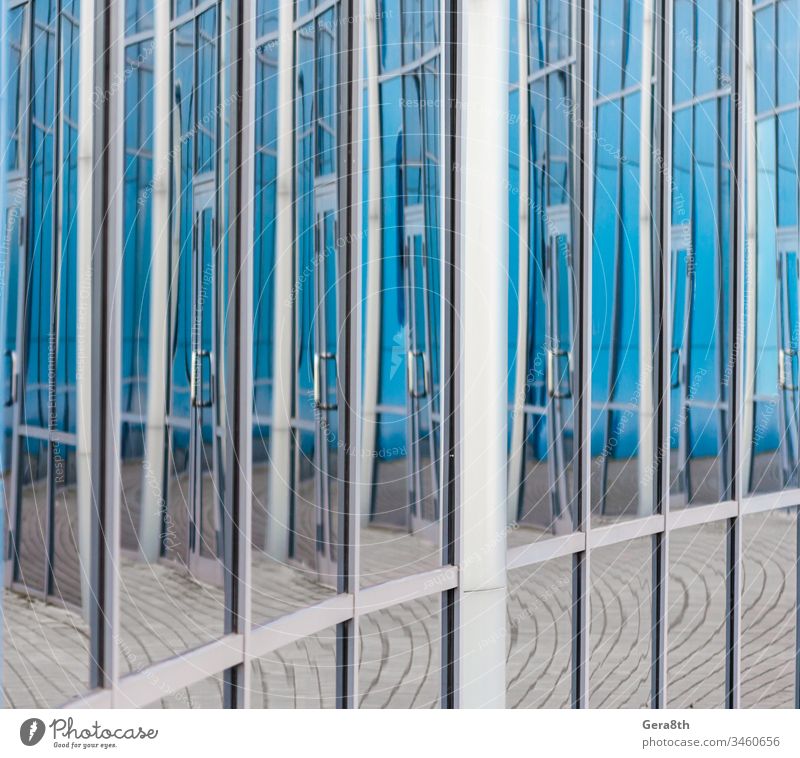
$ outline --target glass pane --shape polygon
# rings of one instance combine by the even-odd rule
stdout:
[[[83,570],[78,559],[79,529],[75,481],[76,461],[74,448],[24,437],[20,443],[20,490],[18,505],[16,542],[18,551],[14,591],[4,590],[3,604],[4,622],[4,698],[11,707],[56,707],[88,690],[90,633],[81,608]],[[54,480],[53,507],[49,507],[48,477],[51,471]],[[53,553],[48,556],[47,547],[53,544]],[[45,593],[55,602],[44,602]]]
[[[82,603],[82,586],[88,587],[88,562],[81,563],[79,556],[81,543],[84,550],[89,550],[89,542],[81,533],[82,522],[91,514],[89,493],[81,493],[80,503],[77,479],[77,457],[75,448],[58,443],[53,444],[53,483],[54,495],[53,512],[54,516],[53,543],[54,547],[53,564],[53,585],[50,592],[66,605],[80,608]]]
[[[427,20],[434,12],[421,2],[385,2],[381,34],[384,78],[379,85],[379,109],[382,134],[380,213],[390,223],[377,230],[381,237],[364,245],[370,252],[365,275],[365,297],[361,304],[365,335],[362,492],[366,511],[361,522],[362,586],[440,566],[439,485],[440,458],[441,300],[439,228],[439,51],[433,44],[437,29]],[[400,24],[392,30],[389,13],[398,13]]]
[[[670,259],[672,330],[671,361],[672,371],[670,405],[670,501],[673,508],[717,502],[729,497],[731,473],[730,448],[730,313],[731,303],[729,237],[730,175],[728,159],[730,110],[729,96],[724,94],[675,110],[673,124],[674,145],[671,254]],[[728,35],[726,25],[714,32],[721,38]],[[707,28],[710,16],[701,25],[703,34],[712,34]]]
[[[800,262],[800,234],[798,230],[798,108],[792,107],[775,116],[767,112],[756,123],[754,138],[756,145],[756,173],[747,183],[748,203],[755,203],[755,219],[748,219],[752,241],[746,248],[747,273],[746,284],[743,431],[745,444],[743,469],[746,490],[752,494],[762,494],[800,487],[800,302]],[[780,59],[779,95],[784,102],[787,94],[785,62],[798,50],[785,34],[799,23],[796,14],[788,13],[789,3],[783,1],[758,13],[756,25],[756,57],[757,93],[761,93],[774,84],[775,62]],[[778,47],[773,34],[776,9],[780,17]],[[795,73],[791,100],[796,106],[798,85]],[[771,101],[758,104],[763,110]]]
[[[441,635],[440,618],[440,595],[433,595],[364,616],[360,618],[361,650],[359,672],[360,708],[439,708],[441,679],[440,658]]]
[[[63,431],[75,432],[77,415],[76,400],[76,384],[78,372],[77,338],[79,317],[78,244],[77,204],[78,200],[78,69],[79,59],[78,40],[79,30],[69,14],[62,13],[61,27],[63,52],[61,78],[62,97],[61,174],[61,222],[60,239],[61,249],[56,272],[57,316],[55,347],[55,366],[50,369],[56,373],[49,377],[55,396],[50,414],[55,427]]]
[[[90,637],[89,628],[77,610],[69,610],[4,589],[3,598],[3,703],[6,708],[56,708],[88,690],[89,644]]]
[[[334,626],[321,632],[299,640],[259,658],[253,660],[251,672],[251,708],[332,708],[336,707],[336,662],[335,658],[336,642],[336,631]]]
[[[797,632],[797,509],[793,508],[743,517],[742,544],[743,581],[742,586],[741,700],[743,708],[793,708],[794,702]]]
[[[566,557],[508,572],[508,658],[506,666],[506,708],[569,708],[571,704],[572,650],[572,558]]]
[[[528,142],[529,164],[521,167],[520,182],[526,184],[529,223],[527,238],[512,246],[508,300],[522,300],[517,309],[510,309],[509,333],[515,340],[509,343],[510,374],[509,379],[509,521],[520,527],[509,535],[515,545],[573,531],[576,516],[574,454],[575,334],[578,318],[571,193],[573,76],[570,55],[570,4],[565,2],[530,2],[529,56],[531,73],[552,65],[553,69],[527,84],[530,105],[528,134],[518,136]]]
[[[219,674],[200,681],[167,696],[151,704],[148,708],[181,709],[221,709],[223,705],[223,674]]]
[[[669,549],[668,630],[668,708],[722,708],[725,703],[726,538],[727,523],[723,521],[671,532]]]
[[[49,527],[49,495],[48,490],[50,447],[46,441],[30,438],[23,438],[20,442],[19,487],[16,520],[16,537],[17,563],[14,578],[28,589],[39,594],[46,593],[47,550]]]
[[[640,122],[642,103],[640,92],[607,102],[596,109],[597,129],[595,188],[595,239],[593,269],[592,454],[592,495],[593,523],[597,525],[612,521],[650,515],[653,509],[653,465],[655,461],[655,415],[659,404],[654,401],[654,343],[656,303],[654,277],[658,269],[652,256],[650,240],[640,238],[653,232],[650,224],[640,221],[640,175],[642,170]],[[634,36],[641,35],[641,28],[632,31]],[[652,163],[649,150],[644,157]],[[648,258],[643,260],[643,250],[647,250]]]
[[[640,538],[632,541],[593,550],[591,566],[591,622],[590,626],[591,642],[589,702],[591,708],[645,708],[649,706],[651,691],[651,664],[652,550],[650,538]]]

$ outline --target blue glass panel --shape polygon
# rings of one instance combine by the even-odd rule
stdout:
[[[272,394],[273,315],[275,307],[273,273],[275,262],[275,228],[277,156],[276,152],[277,126],[278,79],[277,70],[278,48],[274,44],[258,55],[256,63],[256,94],[254,223],[255,227],[254,252],[254,412],[266,416],[272,413]]]
[[[55,3],[40,1],[33,4],[34,24],[31,57],[31,110],[30,155],[30,201],[28,268],[26,279],[25,303],[27,327],[27,373],[24,378],[23,405],[23,417],[28,424],[41,427],[49,427],[52,418],[49,405],[51,310],[54,262],[54,205],[55,201],[54,138],[56,106],[55,99],[57,72],[55,22],[56,10]]]
[[[379,0],[379,36],[381,67],[382,72],[390,71],[399,68],[402,63],[402,26],[400,22],[401,18],[401,0]]]
[[[55,406],[55,426],[64,431],[75,431],[76,413],[75,407],[77,368],[76,344],[78,315],[77,286],[77,193],[78,105],[78,42],[79,28],[65,15],[62,19],[62,114],[62,207],[61,254],[58,271],[58,339],[56,347]]]
[[[268,34],[276,33],[278,30],[278,13],[280,0],[257,0],[256,7],[256,36],[261,37]]]
[[[757,155],[758,166],[757,183],[757,279],[755,296],[756,342],[759,356],[755,379],[757,394],[772,395],[777,394],[777,354],[776,251],[776,232],[778,199],[775,195],[777,185],[776,168],[776,144],[775,117],[758,121],[756,137],[758,146]]]
[[[131,72],[125,83],[125,175],[124,204],[125,236],[123,242],[123,275],[127,286],[123,288],[122,349],[122,411],[143,417],[146,412],[146,384],[150,317],[149,294],[149,275],[151,263],[152,235],[151,201],[153,176],[152,152],[153,102],[153,72],[150,57],[151,41],[126,48],[126,60]]]
[[[213,7],[201,15],[198,20],[197,87],[197,159],[196,172],[201,173],[213,170],[219,114],[217,103],[217,9]]]
[[[173,17],[177,18],[191,10],[193,6],[193,0],[174,0],[173,9]]]
[[[694,91],[695,10],[693,0],[675,0],[673,16],[673,38],[674,42],[673,57],[673,103],[679,103],[685,102],[693,97]]]
[[[172,359],[171,374],[171,413],[178,416],[186,416],[189,412],[189,390],[191,354],[192,292],[191,270],[193,221],[192,182],[194,171],[194,150],[197,132],[194,110],[195,22],[189,21],[176,29],[173,35],[173,106],[179,129],[179,135],[173,134],[173,156],[177,163],[172,172],[172,202],[177,246],[173,243],[173,254],[178,258],[171,263],[178,271],[171,284],[171,298],[173,302],[171,330]]]
[[[756,73],[755,77],[756,105],[757,111],[762,111],[773,108],[775,103],[775,66],[774,23],[775,19],[774,6],[770,6],[759,11],[755,15],[755,35],[754,40]]]
[[[623,68],[626,60],[628,45],[625,30],[629,7],[629,3],[616,1],[612,2],[597,0],[596,4],[598,12],[595,23],[596,31],[596,89],[599,94],[609,94],[621,89]]]
[[[548,77],[549,93],[548,106],[549,186],[549,205],[558,205],[569,202],[569,188],[568,184],[571,125],[569,103],[567,91],[568,83],[568,72],[559,70]]]
[[[529,49],[530,71],[533,72],[540,69],[546,64],[547,58],[545,47],[546,33],[546,22],[545,18],[546,10],[546,0],[529,0],[529,13],[528,20],[529,38],[528,45]]]
[[[796,103],[800,97],[800,0],[782,0],[778,5],[777,36],[777,102],[779,106]]]
[[[719,76],[722,62],[721,49],[722,39],[724,35],[718,15],[719,4],[715,1],[699,3],[695,11],[695,83],[694,96],[701,95],[718,89],[720,85]]]
[[[571,0],[548,0],[547,7],[547,23],[548,36],[547,52],[548,62],[552,64],[568,57],[570,53],[570,12]]]
[[[798,129],[798,110],[794,110],[779,114],[777,129],[777,167],[778,227],[795,227],[798,223],[798,171],[798,151],[800,144]]]
[[[317,175],[321,176],[335,173],[336,167],[336,112],[335,108],[336,96],[336,68],[337,64],[336,51],[336,9],[331,9],[318,19],[316,41],[317,45],[316,72],[316,100],[317,116],[316,120],[317,150]]]
[[[154,4],[155,0],[126,0],[125,5],[125,34],[130,35],[154,29],[153,28],[154,20]]]
[[[408,64],[421,58],[423,48],[422,31],[422,21],[421,10],[422,0],[403,0],[401,21],[402,35],[403,63]]]
[[[629,0],[629,3],[624,36],[625,48],[623,67],[624,71],[624,86],[628,87],[641,81],[643,30],[643,15],[642,0]]]
[[[8,88],[6,93],[7,111],[7,133],[9,137],[9,141],[6,159],[6,168],[10,171],[19,168],[22,158],[21,152],[24,141],[24,133],[23,118],[24,108],[21,101],[23,93],[21,89],[24,78],[21,72],[25,13],[25,6],[20,6],[10,11],[8,16],[7,35],[8,42],[7,53]]]

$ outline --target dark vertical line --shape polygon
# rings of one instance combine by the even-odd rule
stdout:
[[[669,512],[669,460],[670,448],[669,425],[669,402],[671,381],[671,299],[669,295],[669,284],[671,273],[671,248],[670,244],[672,185],[672,86],[672,0],[658,0],[654,8],[656,73],[653,129],[654,147],[652,152],[653,202],[654,235],[653,256],[654,285],[656,296],[654,305],[658,314],[654,337],[655,371],[655,459],[651,462],[654,486],[654,513],[665,515],[664,532],[653,537],[652,574],[652,655],[651,708],[663,708],[667,706],[669,535],[667,520]],[[651,82],[643,82],[642,86],[651,87]]]
[[[112,0],[102,0],[98,4],[95,17],[95,90],[105,94],[95,106],[94,120],[93,179],[92,322],[92,344],[96,347],[91,354],[92,373],[91,386],[97,412],[91,415],[91,448],[94,452],[90,460],[92,508],[90,627],[91,631],[89,688],[106,687],[110,685],[108,669],[112,643],[108,634],[109,615],[106,577],[108,505],[108,476],[114,462],[107,457],[110,401],[109,384],[109,348],[111,303],[108,294],[108,258],[112,254],[109,235],[111,152],[109,148],[110,138],[111,97],[112,41]]]
[[[247,476],[245,456],[247,449],[243,435],[251,433],[244,426],[244,406],[251,400],[245,372],[249,363],[242,360],[243,330],[247,328],[242,319],[243,289],[253,282],[243,282],[242,272],[246,253],[243,244],[243,185],[244,175],[243,134],[244,72],[245,58],[249,51],[245,50],[245,14],[249,6],[246,0],[235,0],[231,4],[230,53],[231,91],[230,156],[229,162],[228,259],[228,318],[233,318],[227,329],[227,367],[231,376],[230,392],[226,393],[226,454],[224,484],[224,512],[223,567],[225,582],[225,617],[224,628],[226,634],[243,634],[241,571],[242,516],[247,505],[244,501],[243,477]],[[224,670],[223,679],[223,707],[240,708],[244,703],[244,662]],[[222,27],[222,6],[218,5],[217,29]]]
[[[590,483],[587,476],[590,451],[588,434],[591,421],[590,374],[591,362],[591,336],[590,331],[591,303],[592,210],[593,188],[593,96],[592,73],[593,0],[581,0],[574,5],[577,15],[576,24],[575,101],[573,105],[575,149],[574,189],[571,197],[574,247],[578,264],[576,301],[579,305],[580,317],[575,320],[573,342],[577,347],[575,433],[578,441],[574,461],[575,497],[575,528],[584,532],[586,537],[585,549],[573,556],[572,585],[572,609],[573,629],[572,652],[572,706],[576,708],[589,707],[588,693],[590,560],[589,546],[590,512]]]
[[[458,285],[459,180],[460,144],[459,140],[461,43],[460,0],[444,0],[442,13],[443,35],[442,83],[444,116],[442,120],[444,151],[442,158],[444,214],[442,235],[443,297],[442,309],[443,325],[443,343],[441,430],[442,481],[441,490],[442,545],[442,565],[457,565],[459,556],[459,522],[457,454],[459,435],[457,412],[459,398],[456,368],[458,359],[460,294]],[[458,661],[459,589],[455,588],[441,593],[441,707],[454,709],[459,703]]]
[[[739,448],[740,352],[743,347],[740,343],[740,301],[744,255],[742,212],[744,189],[743,158],[743,82],[744,66],[742,45],[743,39],[743,0],[735,0],[731,17],[731,50],[733,57],[730,102],[730,189],[729,278],[730,282],[729,331],[731,341],[729,371],[730,390],[728,397],[730,423],[729,436],[730,440],[728,466],[730,498],[741,503],[741,473],[739,469]],[[740,693],[741,599],[741,518],[738,514],[729,520],[727,533],[726,624],[726,705],[729,709],[739,707]]]
[[[338,224],[337,255],[344,265],[340,267],[337,288],[339,321],[341,325],[342,359],[337,378],[340,437],[338,456],[339,487],[337,552],[339,593],[356,593],[359,580],[357,570],[357,530],[359,526],[356,512],[358,444],[358,396],[360,361],[359,327],[360,289],[357,285],[360,268],[357,220],[359,216],[357,205],[362,199],[355,194],[359,184],[360,146],[356,144],[360,114],[359,104],[362,92],[358,80],[361,50],[359,34],[361,6],[359,0],[342,0],[339,6],[337,50],[339,99],[338,106]],[[356,654],[357,619],[352,618],[337,625],[336,640],[336,704],[338,708],[354,708],[358,677]]]

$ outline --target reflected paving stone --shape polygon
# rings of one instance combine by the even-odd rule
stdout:
[[[3,682],[4,704],[11,707],[56,706],[85,690],[89,644],[88,629],[78,613],[4,591],[5,668]],[[781,512],[763,521],[747,558],[743,597],[743,669],[746,673],[745,692],[762,707],[784,704],[793,673],[775,669],[770,650],[794,643],[794,541],[786,538],[795,521]],[[167,564],[148,565],[124,559],[123,568],[129,578],[127,602],[123,597],[123,640],[121,664],[125,673],[144,670],[151,662],[214,639],[221,631],[222,590],[200,584]],[[569,649],[572,634],[567,611],[571,586],[555,565],[541,564],[530,581],[509,583],[509,615],[508,698],[509,707],[557,707],[567,704],[569,672],[564,669],[565,654],[553,666],[532,651]],[[435,706],[437,701],[439,628],[437,599],[432,597],[362,618],[362,698],[376,707]],[[596,687],[592,705],[609,707],[638,706],[649,684],[641,679],[650,662],[641,660],[643,634],[649,651],[649,629],[641,625],[637,608],[645,601],[640,592],[649,591],[648,540],[628,544],[625,557],[593,584],[592,635],[592,670],[597,674],[600,658],[609,674]],[[333,643],[329,634],[296,641],[263,660],[253,676],[254,705],[316,707],[331,705],[333,680],[325,662],[332,660]],[[285,566],[263,562],[255,566],[254,586],[270,588],[269,595],[254,593],[254,615],[269,618],[315,602],[329,592]],[[721,655],[710,655],[708,634],[681,634],[670,640],[670,661],[701,661],[671,669],[673,695],[686,705],[702,699],[707,680],[725,666]],[[218,680],[209,679],[159,701],[163,707],[220,707],[222,694]],[[685,536],[693,542],[680,562],[684,571],[698,573],[719,547],[721,523],[713,528]],[[686,604],[670,600],[671,615],[706,602],[703,582],[689,582]],[[410,566],[430,554],[430,543],[408,535],[402,541]],[[712,594],[706,616],[723,619],[724,593]],[[632,585],[624,566],[647,566],[648,576]],[[377,544],[387,537],[385,530],[364,529]],[[715,641],[722,632],[716,625],[708,630]],[[364,571],[377,570],[367,562]],[[186,617],[191,623],[176,623]]]
[[[507,628],[506,705],[510,708],[566,708],[570,706],[571,686],[572,631],[571,622],[571,558],[567,557],[508,572]]]
[[[3,648],[4,652],[3,693],[4,706],[18,708],[41,708],[57,706],[86,690],[88,681],[89,639],[88,627],[77,613],[5,590],[3,600]]]

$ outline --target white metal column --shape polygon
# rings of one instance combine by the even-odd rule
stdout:
[[[509,19],[493,0],[466,0],[461,4],[463,39],[461,58],[461,164],[445,167],[461,174],[455,188],[461,194],[461,217],[460,274],[463,310],[461,314],[459,382],[461,387],[460,402],[456,410],[462,431],[459,465],[461,502],[460,703],[462,707],[505,707],[506,607],[507,381],[508,145],[508,63]]]
[[[360,518],[368,516],[371,499],[377,447],[377,408],[379,392],[381,345],[382,255],[382,227],[381,200],[382,194],[379,65],[378,0],[366,0],[365,27],[365,37],[367,60],[368,169],[367,232],[367,278],[365,332],[365,353],[362,421],[363,459],[360,503],[362,511]]]
[[[507,519],[509,523],[515,522],[519,511],[523,471],[526,424],[525,406],[527,385],[527,356],[529,309],[530,216],[529,96],[528,77],[529,56],[528,45],[528,0],[518,0],[519,122],[519,209],[517,306],[517,337],[511,445],[508,468],[508,508]]]
[[[273,423],[270,440],[270,454],[271,472],[267,505],[266,552],[276,560],[285,561],[288,557],[290,533],[291,483],[291,426],[293,383],[293,299],[295,291],[293,284],[293,157],[294,153],[293,106],[294,62],[293,0],[282,0],[279,9],[279,37],[278,66],[276,234],[275,249],[275,287],[273,395]]]
[[[81,0],[80,8],[79,57],[79,82],[78,99],[79,117],[77,171],[77,264],[78,300],[76,338],[76,352],[79,359],[79,368],[76,372],[77,417],[76,426],[78,529],[78,543],[81,568],[81,598],[84,618],[88,621],[90,592],[91,522],[91,490],[89,485],[91,450],[91,419],[92,399],[89,368],[92,360],[92,312],[90,300],[91,288],[92,242],[93,103],[94,89],[92,75],[94,63],[94,0]]]
[[[91,21],[93,37],[92,137],[91,252],[90,298],[92,351],[89,372],[91,411],[88,415],[90,438],[89,480],[91,541],[91,594],[89,608],[91,634],[89,688],[110,689],[113,707],[119,672],[119,578],[120,500],[121,330],[123,193],[124,88],[118,85],[124,80],[124,8],[113,0],[97,0]]]
[[[640,516],[647,516],[653,513],[654,499],[654,479],[652,473],[655,451],[654,441],[655,435],[654,401],[653,392],[654,383],[653,318],[654,314],[652,248],[653,219],[651,202],[652,192],[652,104],[653,36],[654,19],[653,0],[644,0],[643,6],[642,59],[642,89],[640,111],[640,170],[639,193],[639,424],[639,487],[637,511]]]
[[[160,552],[161,518],[166,496],[163,490],[164,475],[165,427],[167,408],[167,357],[168,353],[167,314],[169,306],[168,292],[170,275],[169,174],[170,127],[171,121],[170,84],[170,35],[169,31],[170,11],[168,3],[156,3],[154,22],[154,114],[153,119],[154,147],[153,160],[154,170],[151,187],[152,241],[150,292],[150,319],[148,341],[147,412],[145,449],[139,537],[141,553],[149,561],[157,560]]]
[[[744,295],[748,308],[744,337],[745,342],[742,420],[740,458],[742,497],[749,495],[754,423],[754,400],[756,379],[757,325],[757,233],[758,229],[757,204],[755,93],[755,68],[753,0],[743,0],[744,27],[743,31],[744,81],[744,124],[746,192],[745,286],[746,290]]]

